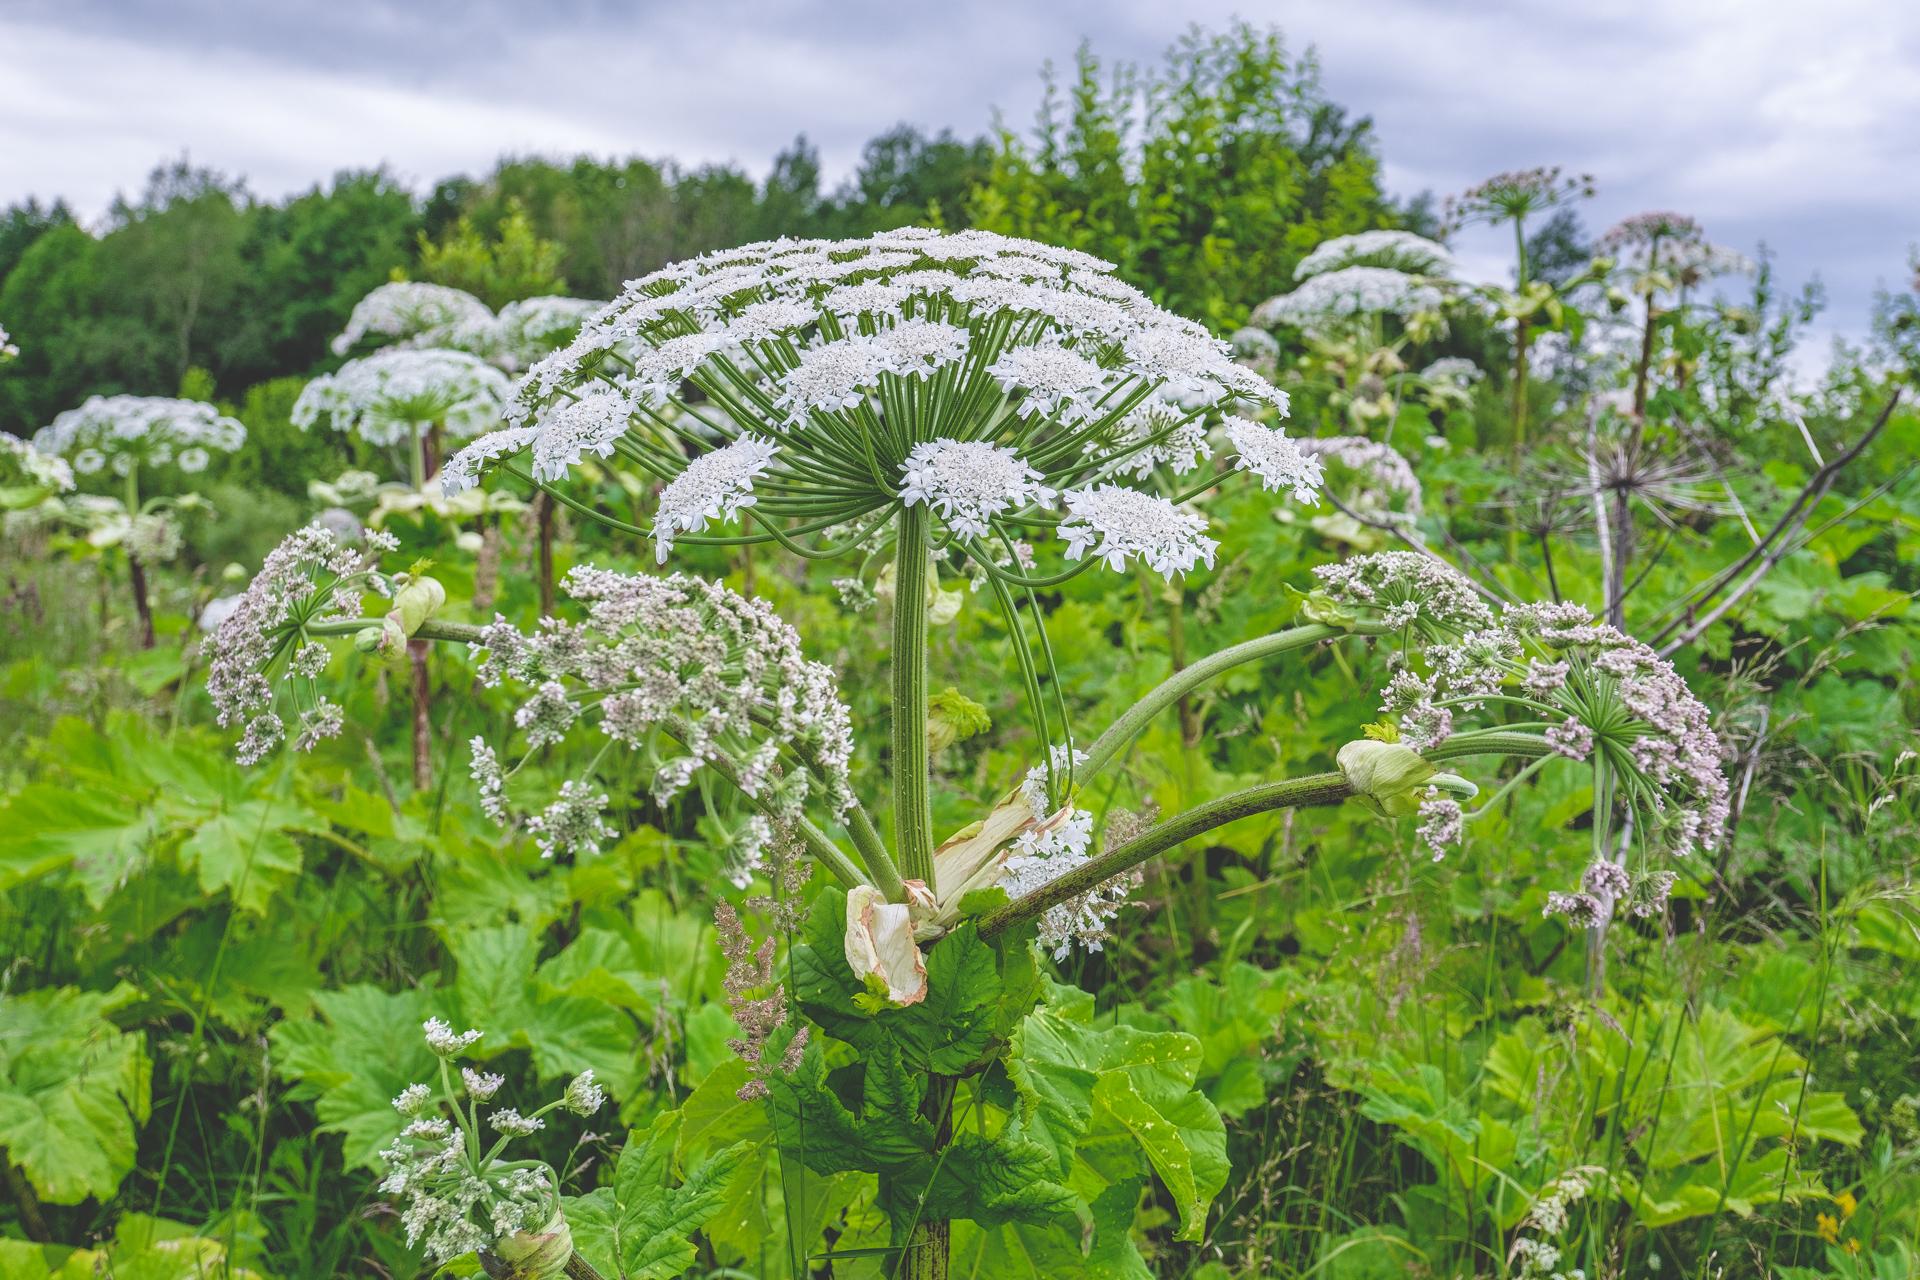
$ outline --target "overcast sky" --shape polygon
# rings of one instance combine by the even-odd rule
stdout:
[[[1585,212],[1593,231],[1643,208],[1671,208],[1698,216],[1716,241],[1751,252],[1764,240],[1790,282],[1819,274],[1830,292],[1827,332],[1862,333],[1876,286],[1904,284],[1907,246],[1920,240],[1920,4],[1913,0],[1577,0],[1330,0],[1267,4],[1213,0],[942,0],[699,0],[678,4],[574,0],[257,0],[0,0],[0,201],[61,196],[91,219],[120,191],[136,191],[155,162],[177,155],[246,178],[257,195],[281,197],[345,169],[385,164],[420,190],[455,172],[483,173],[501,153],[593,153],[736,162],[757,173],[800,131],[818,143],[830,177],[848,172],[866,138],[900,120],[972,134],[990,128],[996,108],[1016,126],[1030,121],[1043,60],[1066,64],[1083,37],[1106,59],[1154,60],[1189,19],[1220,27],[1236,16],[1281,25],[1294,48],[1316,47],[1333,97],[1375,120],[1390,190],[1444,194],[1498,170],[1552,163],[1596,174],[1601,192]],[[1500,261],[1489,240],[1460,244],[1470,269]]]

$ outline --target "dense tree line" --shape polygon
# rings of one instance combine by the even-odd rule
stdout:
[[[760,180],[734,165],[682,166],[670,160],[508,157],[486,176],[448,178],[422,200],[383,169],[347,172],[283,202],[256,198],[242,181],[179,161],[157,168],[139,196],[118,200],[98,228],[83,227],[64,204],[29,200],[0,212],[0,316],[23,352],[0,376],[0,429],[26,433],[91,393],[175,394],[187,378],[238,404],[260,385],[328,367],[328,341],[366,290],[396,275],[458,285],[494,304],[553,291],[606,299],[631,277],[700,252],[779,235],[852,237],[903,224],[977,225],[1084,248],[1119,263],[1124,274],[1169,305],[1227,328],[1284,283],[1302,252],[1327,236],[1407,220],[1382,195],[1370,126],[1325,98],[1313,59],[1292,57],[1276,33],[1243,25],[1221,34],[1191,33],[1157,67],[1107,66],[1083,48],[1067,88],[1047,69],[1048,89],[1033,129],[970,139],[900,123],[869,141],[852,176],[829,190],[817,150],[803,135],[780,153]]]

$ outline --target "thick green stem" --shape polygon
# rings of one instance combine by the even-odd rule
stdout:
[[[1087,892],[1152,857],[1219,826],[1263,812],[1343,801],[1355,793],[1342,773],[1334,771],[1257,785],[1195,807],[1088,861],[984,918],[979,927],[980,936],[990,937],[1014,925],[1035,918],[1050,907]],[[1515,732],[1489,731],[1458,735],[1422,754],[1434,762],[1480,755],[1497,755],[1536,758],[1552,750],[1541,736]]]
[[[922,880],[930,890],[935,890],[930,795],[930,754],[927,736],[927,632],[928,514],[925,505],[905,506],[898,517],[892,631],[892,724],[891,761],[893,776],[895,848],[903,878]]]
[[[1308,624],[1261,637],[1219,650],[1176,672],[1121,715],[1088,749],[1087,763],[1075,772],[1082,783],[1098,775],[1158,714],[1194,690],[1228,669],[1347,634],[1338,628],[1321,624]]]
[[[1108,850],[986,917],[978,927],[982,937],[990,937],[1009,927],[1034,918],[1051,907],[1087,892],[1150,858],[1207,831],[1248,816],[1279,809],[1338,802],[1354,794],[1344,775],[1336,771],[1262,784],[1205,803],[1157,825],[1133,839]]]

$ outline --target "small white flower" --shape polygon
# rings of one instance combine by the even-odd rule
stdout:
[[[662,492],[656,517],[655,532],[657,562],[664,563],[679,532],[696,532],[714,520],[728,520],[757,501],[753,491],[754,482],[770,467],[777,450],[772,440],[749,435],[693,460]]]
[[[583,1071],[567,1084],[563,1097],[563,1106],[576,1114],[584,1116],[593,1114],[606,1102],[605,1090],[595,1082],[593,1070],[589,1069]]]
[[[524,1116],[513,1108],[502,1108],[488,1115],[488,1122],[497,1131],[508,1136],[526,1136],[545,1128],[544,1121],[537,1118]]]
[[[1007,349],[987,371],[1009,393],[1022,393],[1016,411],[1023,416],[1074,417],[1098,399],[1097,392],[1108,375],[1099,365],[1076,352],[1062,346],[1042,345]]]
[[[418,1115],[431,1101],[432,1091],[426,1084],[411,1084],[404,1089],[393,1100],[392,1106],[401,1114],[408,1116]]]
[[[455,1033],[447,1022],[437,1017],[427,1019],[423,1026],[426,1043],[435,1054],[443,1058],[451,1058],[482,1038],[483,1033],[477,1030]]]
[[[468,1067],[463,1067],[461,1073],[464,1084],[469,1095],[478,1101],[487,1101],[505,1084],[504,1076],[497,1074],[484,1072]]]
[[[1067,558],[1078,561],[1091,551],[1115,571],[1123,570],[1129,557],[1137,556],[1168,580],[1203,562],[1211,568],[1219,543],[1205,535],[1206,521],[1200,515],[1184,512],[1167,499],[1115,485],[1101,484],[1064,494],[1070,515],[1059,527],[1059,534],[1068,541]]]
[[[1056,494],[1013,448],[979,441],[941,439],[917,444],[906,459],[900,496],[908,507],[923,502],[937,511],[957,533],[968,538],[986,537],[992,517],[1034,503],[1050,502]]]
[[[1251,471],[1259,477],[1265,490],[1290,489],[1295,500],[1304,504],[1317,503],[1317,491],[1322,479],[1321,460],[1302,449],[1299,442],[1291,438],[1282,430],[1267,427],[1245,418],[1230,417],[1225,420],[1226,432],[1236,452],[1236,469]]]

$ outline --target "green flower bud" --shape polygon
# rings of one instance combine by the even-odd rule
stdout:
[[[1477,785],[1457,775],[1439,772],[1435,766],[1403,743],[1366,740],[1347,743],[1336,756],[1339,767],[1359,802],[1380,817],[1402,817],[1415,815],[1428,789],[1437,789],[1467,800],[1478,794]]]
[[[1437,772],[1437,768],[1405,744],[1355,740],[1342,747],[1336,756],[1339,768],[1361,803],[1379,816],[1409,816],[1417,812],[1422,792]]]
[[[929,698],[927,730],[930,753],[937,754],[955,743],[972,737],[991,728],[991,721],[985,707],[967,697],[951,685]]]
[[[1339,602],[1322,589],[1303,592],[1291,586],[1286,586],[1287,595],[1295,601],[1299,616],[1311,622],[1351,630],[1360,620],[1360,614],[1352,608]]]
[[[505,1274],[508,1280],[557,1280],[565,1274],[565,1269],[573,1253],[573,1243],[570,1230],[561,1211],[557,1208],[548,1223],[537,1232],[520,1231],[500,1239],[490,1251],[509,1267]]]
[[[389,659],[396,658],[404,652],[407,640],[407,636],[399,621],[392,616],[388,616],[355,633],[353,641],[356,649],[361,653]]]
[[[388,617],[397,621],[408,638],[416,633],[429,617],[447,601],[445,588],[434,578],[422,575],[410,575],[399,587],[394,596],[394,606]]]

